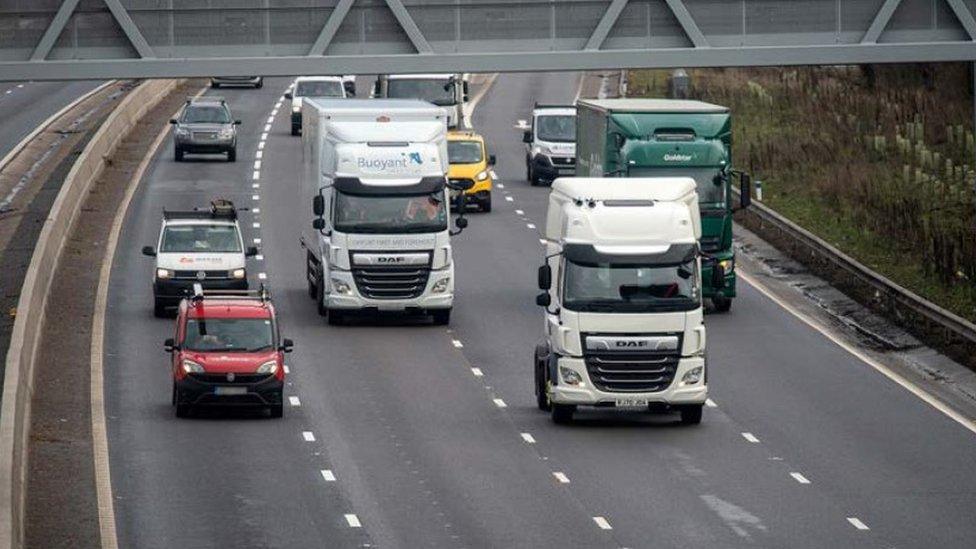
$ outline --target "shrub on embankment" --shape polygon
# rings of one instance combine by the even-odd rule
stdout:
[[[764,203],[903,286],[971,320],[976,320],[976,142],[972,130],[972,76],[966,64],[734,69],[692,69],[690,97],[731,107],[734,113],[734,163],[762,181]],[[629,95],[665,97],[669,71],[630,71]]]

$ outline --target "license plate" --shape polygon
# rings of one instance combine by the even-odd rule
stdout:
[[[647,406],[649,402],[647,399],[631,398],[622,398],[620,399],[616,399],[615,403],[615,407],[622,408],[648,407]]]
[[[247,393],[247,387],[225,386],[218,386],[214,388],[214,393],[221,396],[236,395],[243,395]]]

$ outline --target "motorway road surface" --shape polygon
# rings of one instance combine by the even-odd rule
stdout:
[[[578,86],[575,74],[501,75],[475,112],[474,122],[499,157],[494,213],[470,215],[470,226],[455,242],[459,293],[450,329],[397,320],[329,328],[306,295],[303,252],[297,244],[304,206],[298,202],[300,139],[290,137],[287,103],[268,121],[288,81],[269,78],[262,90],[220,90],[242,122],[237,164],[216,159],[174,163],[169,140],[153,163],[128,212],[112,275],[106,341],[106,393],[113,490],[120,547],[685,547],[917,547],[976,547],[976,436],[870,368],[745,284],[730,315],[708,315],[711,398],[701,427],[679,427],[676,417],[588,412],[573,426],[556,426],[533,405],[531,355],[542,328],[542,313],[534,306],[534,281],[541,250],[537,226],[543,221],[547,188],[531,188],[524,180],[524,155],[515,121],[526,118],[533,102],[571,102]],[[139,254],[140,246],[155,243],[162,209],[203,205],[218,195],[258,209],[242,217],[249,239],[259,238],[264,254],[249,265],[253,283],[263,272],[276,300],[285,336],[297,340],[286,394],[297,398],[282,421],[226,412],[178,421],[171,410],[168,362],[160,344],[173,332],[173,321],[152,318],[150,279],[153,261]]]
[[[75,99],[100,85],[101,81],[54,82],[0,82],[0,158],[2,158],[18,143],[45,120]]]

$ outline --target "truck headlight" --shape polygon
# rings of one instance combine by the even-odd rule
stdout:
[[[476,180],[480,182],[480,181],[484,181],[488,179],[489,175],[487,171],[483,171],[476,175]]]
[[[582,378],[580,374],[574,370],[567,367],[559,366],[560,377],[565,384],[572,386],[577,386],[582,384]]]
[[[292,107],[292,111],[293,113],[297,113],[301,112],[301,105],[295,105],[293,106]]]
[[[256,373],[263,374],[274,374],[278,369],[278,365],[277,361],[268,361],[258,367]]]
[[[156,268],[156,278],[162,280],[168,279],[172,277],[173,273],[170,269]]]
[[[531,153],[534,155],[544,155],[548,156],[550,154],[550,150],[546,147],[539,145],[534,145],[531,149]]]
[[[245,278],[246,276],[246,269],[242,268],[240,268],[232,271],[232,278],[240,280]]]
[[[431,293],[443,293],[447,291],[449,287],[451,279],[450,277],[446,277],[437,281],[432,287]]]
[[[203,373],[204,369],[201,365],[193,361],[184,359],[182,363],[182,367],[185,373]]]
[[[684,374],[682,378],[682,384],[687,385],[693,385],[698,383],[701,381],[704,370],[704,366],[698,366],[691,369]]]
[[[331,278],[332,290],[336,293],[343,295],[351,295],[352,293],[351,287],[345,282],[339,279],[335,278]]]
[[[220,130],[220,137],[224,139],[228,139],[233,137],[235,132],[233,128],[225,128]]]
[[[719,264],[724,270],[726,274],[733,273],[735,266],[735,262],[733,258],[720,261]]]

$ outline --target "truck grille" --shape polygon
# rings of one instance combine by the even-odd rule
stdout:
[[[426,267],[409,266],[407,267],[357,267],[352,269],[353,277],[360,294],[366,298],[375,299],[410,299],[418,297],[423,294],[428,281],[430,268]]]
[[[721,250],[721,238],[718,236],[711,236],[707,237],[702,237],[700,240],[700,246],[702,251],[707,253],[716,252]]]
[[[202,280],[199,276],[200,272],[204,273],[204,280],[227,279],[231,278],[229,271],[223,270],[206,270],[202,271],[192,270],[176,270],[174,273],[173,279],[180,280]]]
[[[575,158],[571,157],[551,157],[552,164],[555,166],[571,166],[575,165]]]
[[[621,351],[595,350],[584,350],[584,359],[590,379],[597,389],[608,392],[659,392],[668,388],[674,380],[680,357],[681,335],[673,334],[678,336],[678,344],[676,350]]]

